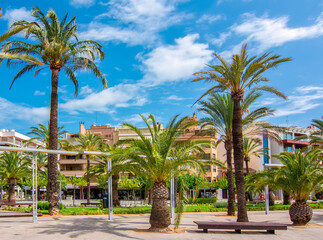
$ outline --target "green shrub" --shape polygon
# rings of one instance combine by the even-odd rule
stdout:
[[[214,207],[217,208],[227,208],[228,207],[228,203],[226,202],[216,202],[215,204],[214,202]]]
[[[189,204],[215,204],[217,199],[215,198],[189,198],[188,201]]]
[[[42,210],[48,210],[49,208],[49,202],[37,202],[37,209]],[[61,203],[59,203],[59,208],[60,210],[63,209],[63,204]]]

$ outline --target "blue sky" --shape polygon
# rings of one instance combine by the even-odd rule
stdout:
[[[66,130],[73,132],[78,131],[78,121],[84,121],[87,128],[94,123],[102,125],[107,124],[114,126],[126,121],[141,125],[139,114],[154,114],[160,122],[165,123],[175,114],[192,115],[196,108],[191,107],[198,97],[211,86],[206,83],[191,83],[192,73],[205,69],[205,64],[214,63],[212,53],[215,52],[229,59],[232,54],[239,51],[242,44],[247,43],[250,55],[257,55],[267,51],[294,58],[292,62],[282,64],[279,68],[266,73],[272,85],[284,92],[290,99],[285,101],[267,93],[257,102],[255,106],[269,106],[276,109],[276,115],[268,119],[272,124],[289,125],[308,126],[313,118],[322,117],[323,89],[323,69],[322,65],[323,45],[323,0],[306,1],[302,0],[190,0],[57,0],[55,1],[21,0],[9,1],[2,1],[3,16],[0,20],[0,33],[5,32],[13,21],[22,19],[31,20],[30,11],[33,6],[38,6],[44,13],[52,7],[61,18],[68,11],[70,17],[75,15],[80,39],[96,40],[103,45],[106,56],[104,62],[98,62],[98,66],[107,77],[109,88],[104,90],[99,80],[85,72],[77,73],[80,89],[78,97],[74,98],[73,84],[61,73],[59,83],[59,125],[64,125]],[[13,128],[23,133],[27,133],[30,126],[46,122],[49,117],[50,87],[50,73],[47,69],[36,77],[31,73],[19,78],[10,91],[9,87],[12,79],[18,69],[8,69],[4,63],[0,67],[1,82],[0,99],[0,128]]]

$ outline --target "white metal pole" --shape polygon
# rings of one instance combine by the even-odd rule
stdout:
[[[172,178],[171,180],[170,189],[171,192],[170,197],[171,213],[171,218],[174,218],[175,216],[175,193],[174,195],[175,189],[175,184],[174,180],[176,179]]]
[[[267,216],[269,213],[269,189],[268,185],[266,186],[265,187],[265,212]]]
[[[112,176],[110,176],[108,180],[108,204],[109,214],[108,219],[111,220],[113,219],[113,208],[112,191]],[[108,172],[111,171],[111,160],[108,160]]]
[[[32,194],[33,212],[33,223],[37,223],[37,193],[36,195],[37,189],[37,163],[36,154],[33,154],[32,163]]]

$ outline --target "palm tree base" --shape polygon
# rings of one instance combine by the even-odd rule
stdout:
[[[296,202],[292,204],[289,210],[290,218],[293,223],[293,225],[305,225],[311,220],[313,213],[312,209],[309,204],[307,204],[306,200],[297,200]]]

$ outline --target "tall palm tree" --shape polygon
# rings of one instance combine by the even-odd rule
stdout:
[[[35,70],[35,75],[48,66],[51,72],[51,92],[50,115],[50,128],[49,149],[57,150],[57,121],[59,72],[63,70],[68,78],[72,81],[75,87],[75,97],[78,92],[78,84],[77,79],[74,73],[83,70],[89,71],[102,81],[103,87],[108,86],[104,75],[97,67],[95,63],[96,57],[103,61],[104,55],[101,45],[94,41],[89,40],[79,41],[77,37],[77,26],[75,22],[75,16],[67,22],[67,13],[62,20],[59,20],[57,15],[53,10],[49,10],[46,15],[38,8],[34,7],[31,14],[37,21],[28,22],[23,20],[14,22],[11,27],[13,28],[23,26],[28,26],[25,30],[25,37],[31,39],[31,42],[15,41],[10,41],[2,45],[3,52],[7,54],[13,54],[18,53],[36,57],[44,66],[19,60],[24,64],[22,68],[13,79],[10,87],[20,77],[25,73]],[[49,155],[48,173],[49,177],[49,187],[48,191],[50,204],[49,207],[49,214],[54,215],[59,213],[58,199],[59,201],[57,176],[58,171],[57,166],[57,155]],[[9,67],[12,60],[8,59]]]
[[[90,132],[85,133],[87,134],[80,134],[79,133],[78,138],[74,139],[76,140],[75,146],[78,150],[83,151],[97,151],[101,146],[103,142],[102,138],[100,135],[96,135]],[[90,186],[90,158],[92,158],[93,160],[93,156],[90,157],[90,155],[86,155],[87,161],[87,170],[86,174],[87,186],[87,202],[89,205],[91,196],[90,191],[91,187]]]
[[[0,156],[0,178],[5,179],[6,179],[9,186],[9,196],[8,201],[14,203],[15,203],[15,188],[17,181],[17,179],[21,179],[21,178],[26,176],[26,175],[30,174],[30,169],[28,168],[30,161],[24,154],[23,157],[20,153],[16,152],[3,152]]]
[[[201,119],[201,127],[206,128],[211,131],[215,131],[218,136],[218,143],[223,142],[226,150],[226,161],[227,165],[226,170],[227,170],[228,188],[228,215],[233,216],[235,215],[234,202],[235,202],[234,191],[233,177],[232,166],[232,148],[233,150],[232,133],[233,105],[231,97],[228,93],[223,95],[214,93],[210,95],[207,101],[200,101],[200,106],[198,110],[208,116]],[[265,107],[257,109],[251,112],[248,111],[248,109],[253,102],[262,95],[253,93],[248,94],[242,103],[242,112],[244,113],[243,124],[244,129],[248,128],[253,122],[260,118],[273,114],[273,110]]]
[[[42,142],[45,145],[46,149],[49,149],[50,128],[50,123],[48,121],[47,124],[38,124],[38,127],[30,127],[30,129],[31,131],[26,134],[32,136],[31,139],[28,140],[28,143],[33,143],[34,139],[35,140]],[[57,127],[57,138],[63,138],[63,137],[66,132],[65,130],[61,130],[65,127],[63,126],[59,126],[61,127]]]
[[[162,129],[160,124],[156,122],[152,114],[147,118],[141,116],[150,132],[151,137],[145,137],[141,130],[135,126],[129,123],[124,123],[123,126],[127,127],[138,135],[138,139],[133,139],[125,140],[121,143],[126,145],[119,157],[124,160],[113,167],[109,174],[112,175],[119,172],[125,171],[130,172],[138,176],[146,177],[152,186],[151,193],[153,201],[150,219],[151,231],[165,231],[171,223],[167,200],[169,194],[166,184],[171,178],[176,177],[184,172],[195,171],[192,169],[198,169],[201,173],[205,173],[204,164],[196,155],[197,152],[203,152],[203,148],[208,144],[200,142],[195,142],[179,143],[175,144],[176,138],[181,132],[189,126],[189,123],[185,123],[186,118],[177,119],[178,115],[172,118],[166,128]]]
[[[259,92],[260,91],[264,91],[276,94],[276,95],[286,99],[285,95],[273,87],[269,86],[260,86],[261,83],[269,81],[269,79],[263,76],[263,73],[270,68],[276,67],[281,63],[288,61],[291,61],[291,58],[281,58],[280,55],[271,55],[269,52],[264,54],[259,57],[255,56],[251,57],[247,56],[247,45],[244,45],[241,50],[240,54],[233,54],[231,63],[228,62],[223,58],[215,53],[214,56],[220,61],[220,65],[207,65],[211,68],[207,71],[197,72],[193,74],[198,76],[191,81],[194,82],[204,80],[215,84],[201,96],[197,101],[198,101],[205,96],[213,92],[228,92],[231,96],[234,106],[232,125],[232,130],[234,163],[236,174],[237,197],[238,201],[238,222],[247,222],[248,218],[246,204],[244,184],[243,163],[243,130],[242,115],[241,102],[244,98],[246,92],[251,91]]]
[[[295,201],[289,209],[290,218],[293,223],[297,225],[303,225],[310,221],[312,217],[312,209],[306,202],[309,198],[312,192],[316,193],[323,190],[323,168],[319,165],[323,158],[322,150],[317,148],[311,149],[313,150],[303,149],[293,153],[283,152],[277,157],[283,166],[282,168],[271,169],[266,171],[259,172],[251,176],[248,180],[250,185],[257,191],[262,190],[267,184],[272,189],[282,189],[291,195]]]

